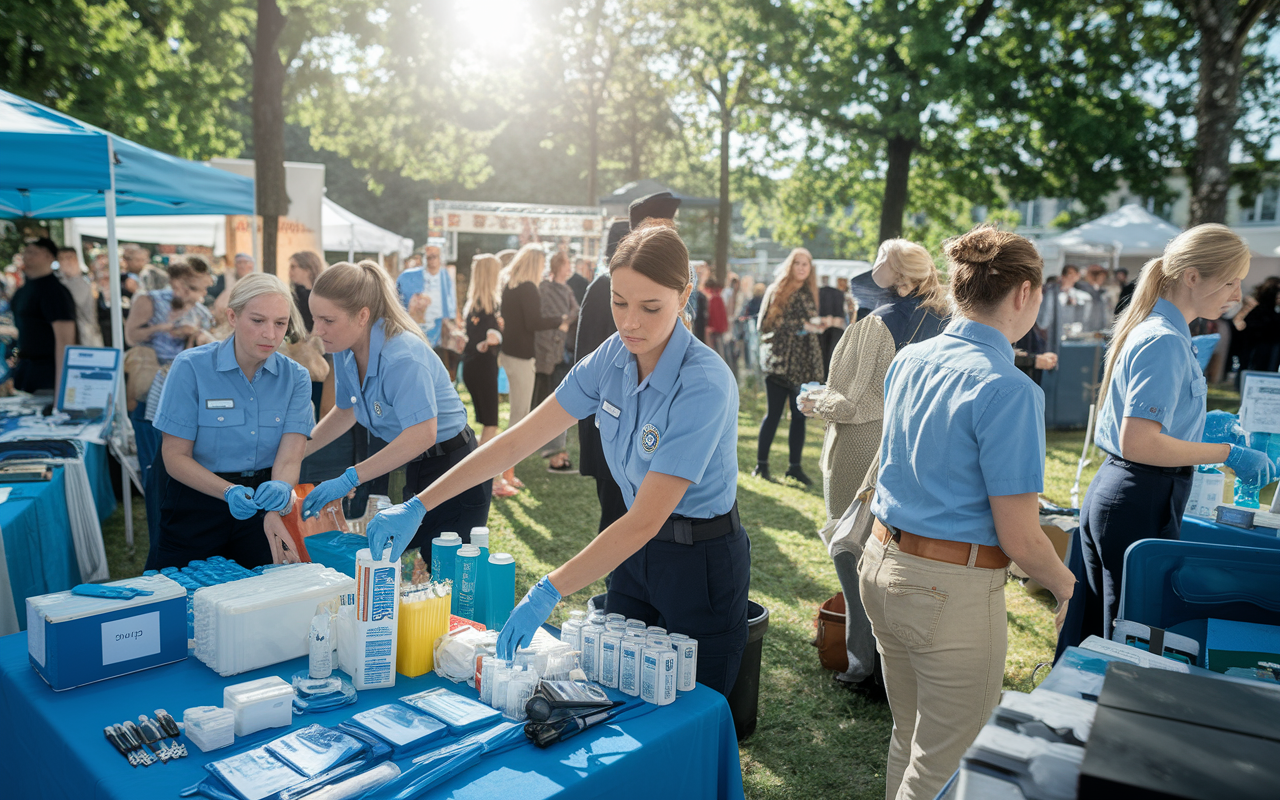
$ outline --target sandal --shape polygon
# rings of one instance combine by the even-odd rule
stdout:
[[[510,486],[517,490],[525,488],[525,484],[517,478],[513,477],[507,481]]]
[[[493,498],[507,498],[512,497],[518,494],[519,490],[505,481],[501,483],[495,482],[492,491]]]

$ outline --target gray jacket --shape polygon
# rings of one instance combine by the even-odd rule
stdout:
[[[552,373],[556,365],[564,361],[567,334],[557,328],[535,332],[535,371],[546,375]],[[548,279],[542,281],[539,287],[541,302],[541,312],[544,317],[549,317],[568,314],[571,319],[576,319],[579,307],[572,290],[567,284],[561,284]]]

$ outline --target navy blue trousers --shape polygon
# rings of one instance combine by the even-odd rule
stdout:
[[[1121,595],[1125,552],[1131,544],[1141,539],[1179,539],[1182,518],[1191,490],[1191,469],[1151,467],[1108,456],[1090,485],[1081,510],[1080,540],[1086,580],[1077,590],[1083,589],[1084,598],[1073,597],[1072,604],[1083,598],[1084,609],[1079,641],[1092,634],[1108,640],[1118,614]]]
[[[697,682],[728,696],[734,684],[748,636],[748,593],[750,577],[750,543],[747,534],[740,528],[730,534],[689,545],[653,540],[621,564],[610,576],[605,613],[617,613],[693,637],[698,641]]]

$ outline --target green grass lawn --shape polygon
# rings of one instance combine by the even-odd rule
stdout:
[[[816,484],[807,489],[792,481],[772,483],[751,477],[759,423],[764,413],[763,394],[749,387],[742,392],[739,422],[739,509],[753,544],[751,597],[770,611],[768,632],[764,639],[759,722],[755,734],[741,745],[741,764],[748,798],[881,798],[885,789],[883,773],[892,721],[887,707],[869,702],[835,685],[830,674],[821,669],[811,643],[816,607],[841,588],[817,532],[825,517],[818,466],[823,431],[820,423],[809,422],[803,465]],[[515,498],[494,501],[490,516],[491,550],[514,554],[520,591],[576,553],[595,535],[599,511],[591,478],[548,474],[543,460],[534,455],[516,469],[528,488]],[[1052,658],[1054,639],[1050,601],[1029,597],[1015,581],[1007,586],[1009,644],[1004,687],[1028,692],[1034,665]],[[1084,433],[1049,431],[1045,495],[1056,504],[1069,505]],[[130,556],[124,545],[122,508],[103,526],[112,579],[139,574],[146,555],[146,526],[140,502],[134,508],[137,551]],[[584,607],[590,595],[604,591],[603,580],[561,602],[551,620],[558,625],[572,609]],[[774,473],[781,473],[787,461],[785,423],[773,446]],[[1239,397],[1227,391],[1211,391],[1209,407],[1234,409]],[[1081,498],[1100,461],[1096,448],[1081,478]],[[576,457],[576,435],[570,432],[570,446]]]

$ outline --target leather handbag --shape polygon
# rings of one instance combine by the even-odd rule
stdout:
[[[811,644],[817,648],[820,663],[824,669],[845,673],[848,669],[848,652],[846,646],[845,628],[846,610],[844,594],[840,592],[821,604],[815,620],[816,635]]]

